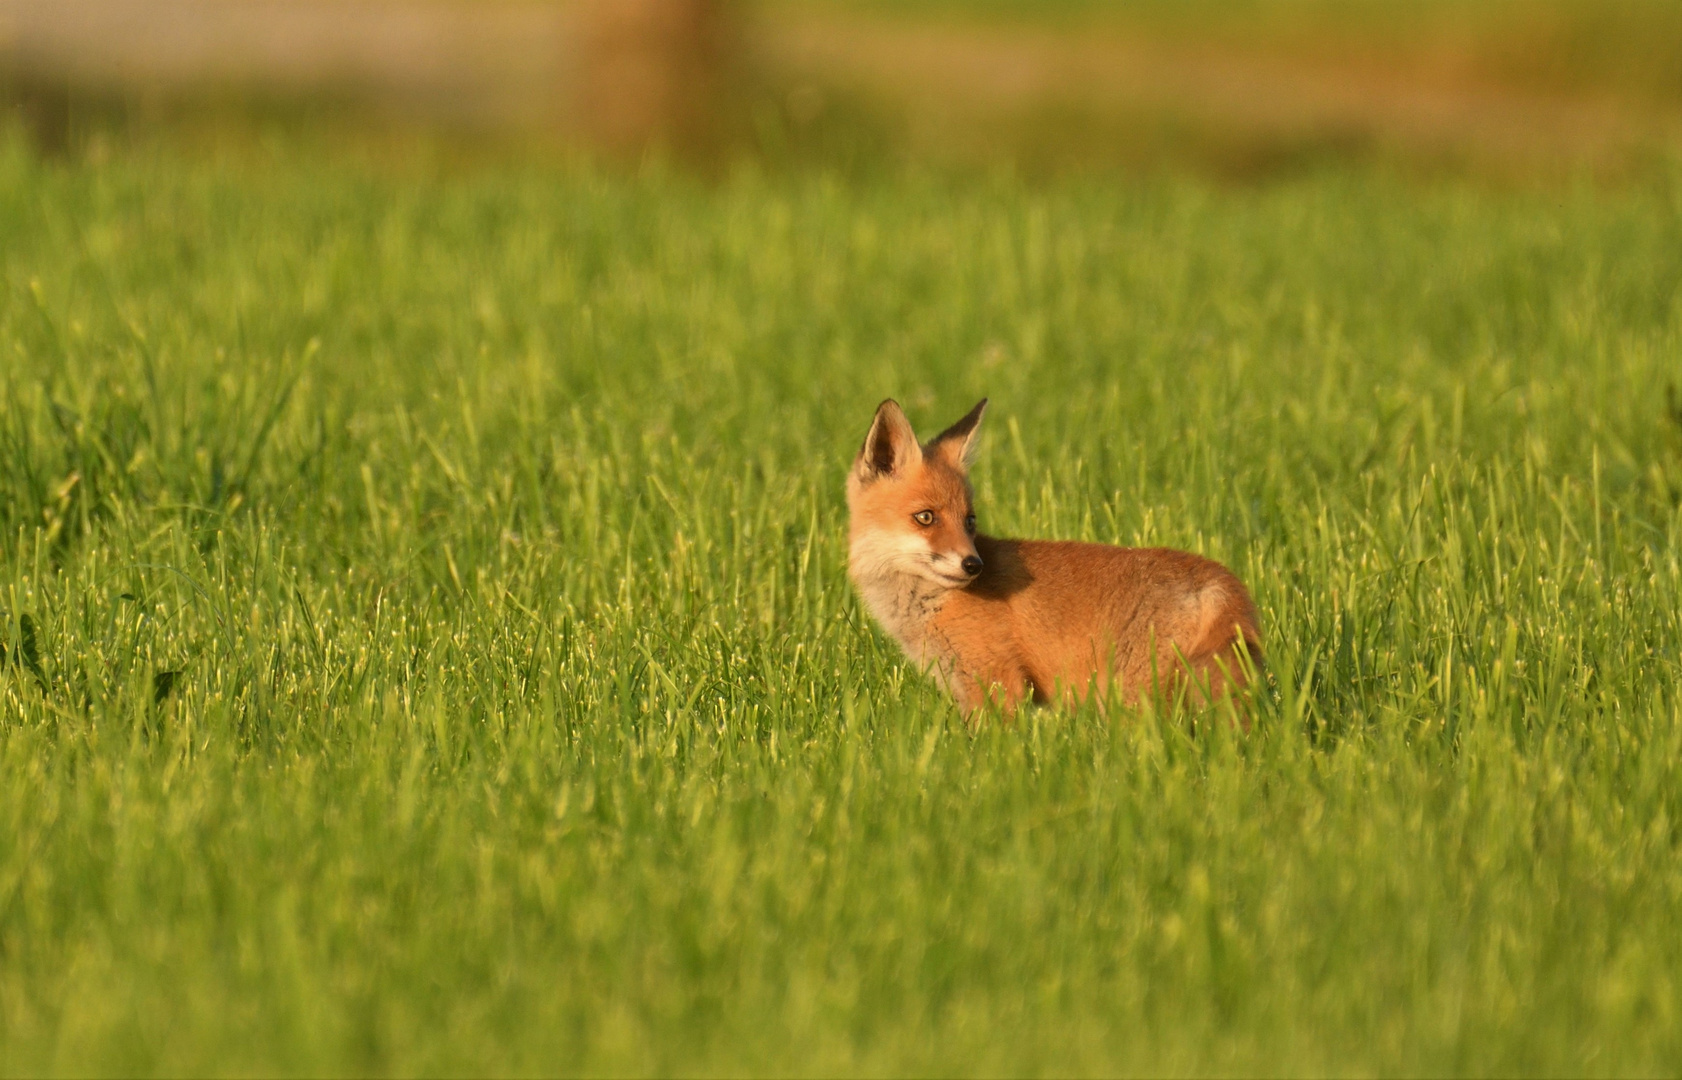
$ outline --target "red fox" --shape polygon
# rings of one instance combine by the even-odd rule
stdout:
[[[1132,704],[1145,694],[1189,693],[1198,701],[1213,702],[1241,689],[1261,654],[1256,607],[1242,583],[1222,565],[1192,553],[1162,548],[1124,548],[1093,543],[997,539],[977,533],[968,473],[986,400],[928,443],[920,445],[903,410],[891,399],[881,403],[847,480],[850,527],[849,572],[868,610],[919,666],[944,684],[966,715],[991,702],[1010,712],[1022,701],[1082,700],[1091,691]]]

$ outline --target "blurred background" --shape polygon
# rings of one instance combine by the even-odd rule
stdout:
[[[1674,165],[1682,138],[1682,2],[1666,0],[898,0],[0,0],[0,102],[45,155],[97,154],[110,140],[162,136],[233,141],[291,128],[368,147],[421,141],[462,149],[539,148],[639,161],[653,155],[712,167],[744,158],[848,168],[904,159],[1047,172],[1091,167],[1190,168],[1235,178],[1261,177],[1332,160],[1385,160],[1406,168],[1522,176],[1567,173],[1614,177]]]

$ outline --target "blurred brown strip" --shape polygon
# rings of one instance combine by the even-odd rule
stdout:
[[[1682,83],[1673,88],[1665,30],[1682,27],[1673,7],[1578,0],[1431,6],[1379,0],[1339,7],[1293,3],[1183,5],[1172,24],[1151,21],[1151,5],[1100,7],[1104,22],[1046,24],[1025,7],[1016,25],[909,7],[885,13],[833,3],[730,4],[725,0],[0,0],[0,87],[47,150],[68,144],[76,93],[159,94],[209,100],[230,90],[367,100],[425,121],[517,132],[547,132],[627,155],[659,142],[683,151],[717,147],[726,133],[762,141],[819,129],[843,113],[833,130],[876,153],[1134,163],[1165,157],[1244,168],[1301,155],[1388,153],[1412,160],[1448,159],[1522,170],[1556,166],[1616,167],[1645,154],[1674,155],[1682,144]],[[1316,14],[1344,12],[1338,25],[1319,25]]]
[[[1323,48],[1313,57],[1280,55],[1261,42],[1246,49],[1228,42],[1154,39],[1104,27],[1075,30],[996,25],[926,24],[799,9],[776,15],[757,25],[758,54],[786,80],[809,80],[893,104],[917,146],[966,152],[1009,151],[1038,118],[1053,117],[1074,137],[1150,140],[1169,129],[1183,138],[1225,139],[1259,144],[1393,150],[1407,156],[1451,156],[1526,164],[1612,161],[1653,148],[1682,146],[1682,103],[1640,102],[1594,90],[1549,92],[1423,66],[1412,70],[1370,50]],[[1396,41],[1394,53],[1405,53],[1406,38]]]
[[[570,131],[617,151],[634,151],[654,139],[687,140],[711,121],[711,89],[716,83],[721,5],[711,0],[476,0],[470,4],[445,0],[0,0],[0,62],[17,100],[41,93],[17,88],[74,87],[97,92],[145,91],[177,94],[250,88],[292,94],[346,94],[379,100],[434,118],[480,126],[532,126]],[[29,106],[44,139],[59,139],[51,130],[67,113]]]

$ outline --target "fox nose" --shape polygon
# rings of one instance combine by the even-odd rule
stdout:
[[[982,570],[984,565],[982,559],[975,555],[969,555],[963,559],[961,565],[964,573],[972,577],[978,575]]]

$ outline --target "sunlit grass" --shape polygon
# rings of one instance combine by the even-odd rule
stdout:
[[[1663,394],[1682,353],[1682,206],[1676,188],[1504,194],[1338,173],[1260,189],[1087,180],[1029,189],[1006,180],[614,177],[513,167],[438,178],[285,162],[228,171],[159,153],[93,166],[40,166],[12,145],[0,161],[0,954],[0,1071],[29,1072],[844,1071],[1674,1072],[1678,1065],[1682,791],[1678,433]],[[845,583],[842,475],[879,398],[894,394],[927,430],[992,397],[977,479],[984,530],[1190,547],[1229,562],[1259,600],[1273,682],[1250,736],[1177,718],[1038,711],[973,731],[868,622]]]

